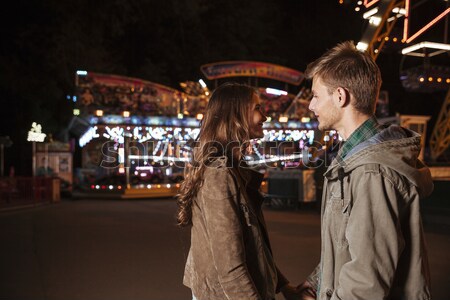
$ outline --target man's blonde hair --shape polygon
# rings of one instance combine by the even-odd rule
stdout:
[[[375,111],[375,107],[382,81],[380,71],[374,60],[370,56],[367,52],[359,52],[352,41],[346,41],[329,50],[317,60],[308,65],[305,74],[308,79],[313,79],[319,77],[328,87],[328,92],[331,94],[336,88],[341,87],[347,89],[354,99],[351,103],[356,110],[367,115],[373,115]]]

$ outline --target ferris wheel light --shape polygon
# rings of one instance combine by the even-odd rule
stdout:
[[[429,53],[428,56],[433,56],[437,54],[439,54],[446,51],[450,51],[450,44],[437,43],[433,42],[422,42],[402,49],[402,54],[404,55],[408,55],[419,56],[423,57],[426,55],[423,53],[418,53],[414,51],[416,51],[424,48],[428,48],[433,49],[440,50],[442,51],[437,51],[433,53]]]
[[[361,51],[366,51],[368,48],[368,44],[363,42],[358,42],[358,44],[356,46],[357,49]]]

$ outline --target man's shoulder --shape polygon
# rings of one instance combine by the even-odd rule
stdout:
[[[353,169],[352,173],[354,174],[356,173],[360,175],[363,174],[375,174],[386,175],[392,177],[404,177],[396,171],[394,167],[384,164],[381,162],[375,162],[371,161],[369,162],[363,162],[361,163]]]
[[[398,172],[393,168],[387,165],[383,164],[379,162],[366,162],[368,163],[363,163],[357,167],[353,171],[353,179],[358,181],[369,176],[379,176],[385,181],[389,182],[395,188],[401,191],[405,191],[409,185],[409,180],[403,175]]]

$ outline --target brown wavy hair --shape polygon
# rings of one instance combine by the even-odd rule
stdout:
[[[212,94],[209,101],[200,127],[200,131],[193,149],[190,163],[186,163],[185,174],[185,179],[181,184],[179,192],[176,197],[178,206],[177,220],[178,226],[186,226],[192,224],[192,204],[203,182],[203,176],[206,166],[212,162],[215,158],[222,157],[226,157],[232,161],[239,161],[245,151],[246,145],[250,140],[248,119],[250,106],[256,92],[253,88],[246,85],[234,83],[227,83],[218,87]]]

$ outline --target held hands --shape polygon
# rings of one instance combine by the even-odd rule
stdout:
[[[304,281],[304,282],[297,286],[296,288],[299,295],[299,298],[297,299],[306,300],[315,300],[316,298],[316,291],[308,281]]]
[[[288,284],[281,288],[281,291],[283,295],[286,300],[315,300],[316,298],[316,292],[315,290],[308,281],[306,281],[295,287],[290,284]]]
[[[287,284],[281,288],[281,291],[283,295],[286,300],[296,300],[301,299],[296,287],[295,287],[290,284]]]

